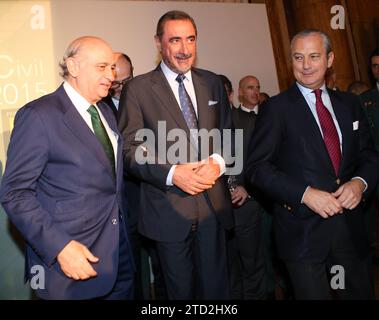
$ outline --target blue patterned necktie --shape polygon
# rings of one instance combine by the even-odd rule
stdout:
[[[178,90],[180,103],[182,112],[185,120],[189,129],[198,129],[198,125],[197,118],[194,108],[189,95],[188,94],[186,90],[183,82],[185,78],[185,74],[179,74],[176,78],[176,80],[179,84],[179,88]]]
[[[98,112],[95,106],[91,105],[87,110],[91,116],[91,120],[94,132],[99,141],[103,147],[104,150],[111,164],[113,171],[114,174],[115,172],[115,162],[114,151],[109,137],[103,124],[101,120]]]

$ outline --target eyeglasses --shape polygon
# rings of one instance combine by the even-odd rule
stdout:
[[[133,76],[130,76],[120,81],[113,81],[112,83],[112,87],[124,86],[126,82],[127,82],[133,78]]]

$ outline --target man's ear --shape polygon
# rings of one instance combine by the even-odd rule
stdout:
[[[328,62],[327,60],[328,64],[328,68],[330,68],[332,66],[334,58],[334,53],[333,51],[329,53],[328,56]]]
[[[70,75],[74,78],[76,78],[78,76],[79,72],[79,65],[77,60],[72,57],[66,59],[66,63],[67,69]]]

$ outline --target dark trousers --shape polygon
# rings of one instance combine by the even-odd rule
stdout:
[[[319,263],[314,263],[294,262],[286,261],[286,265],[291,279],[296,299],[311,300],[309,299],[329,300],[335,295],[340,299],[346,300],[351,299],[375,299],[371,266],[371,260],[369,256],[363,259],[358,256],[349,235],[349,231],[344,218],[338,220],[330,252],[326,260]],[[333,280],[338,275],[342,275],[340,269],[344,271],[344,280],[345,288],[332,288]],[[336,269],[333,274],[330,273],[334,265]],[[341,284],[340,280],[337,284]]]
[[[266,295],[266,275],[264,255],[264,247],[262,229],[262,209],[256,201],[250,200],[241,207],[234,209],[235,227],[228,235],[228,260],[231,294],[231,299],[243,299],[247,300],[264,299]]]
[[[186,238],[182,241],[176,242],[163,242],[159,241],[156,243],[167,290],[168,298],[172,300],[205,299],[229,299],[229,290],[227,273],[225,236],[224,231],[219,225],[214,214],[211,214],[199,223],[196,230],[190,232]]]
[[[135,267],[132,255],[132,252],[130,244],[127,238],[126,228],[121,218],[120,217],[119,230],[119,255],[118,272],[115,284],[110,293],[109,293],[101,299],[108,300],[132,300],[134,297],[134,285],[133,287],[134,279]]]

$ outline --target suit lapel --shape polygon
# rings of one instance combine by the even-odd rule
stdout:
[[[197,100],[198,123],[199,129],[204,128],[210,130],[208,120],[208,103],[209,99],[208,88],[207,84],[204,80],[196,71],[196,69],[192,69],[192,78]]]
[[[189,130],[180,108],[168,82],[166,78],[159,67],[153,71],[152,78],[152,89],[155,94],[159,99],[161,101],[161,105],[166,109],[176,123],[178,127],[186,131],[188,137],[189,133]],[[164,119],[164,117],[161,118]]]
[[[123,173],[118,171],[121,170],[123,169],[122,162],[123,141],[118,129],[116,119],[113,114],[109,112],[109,106],[104,103],[105,102],[99,101],[97,104],[108,124],[108,125],[112,131],[118,135],[117,142],[117,150],[116,161],[117,169],[116,167],[117,172],[116,177],[123,177]],[[112,170],[111,166],[109,164],[109,168]],[[108,162],[106,163],[110,163],[107,157]]]
[[[82,143],[89,151],[93,153],[96,157],[107,169],[113,177],[112,169],[109,161],[100,142],[85,122],[67,95],[62,85],[60,95],[64,109],[64,113],[62,119],[65,124],[71,131]]]
[[[347,155],[349,152],[350,142],[353,141],[352,132],[352,125],[353,119],[348,116],[348,108],[343,103],[336,95],[334,91],[328,90],[333,109],[341,132],[342,138],[342,156],[340,168],[340,173],[345,163],[345,159],[349,158]]]
[[[327,150],[319,127],[305,99],[295,83],[290,90],[290,95],[291,105],[295,107],[294,115],[299,115],[298,119],[306,119],[305,121],[301,120],[297,121],[297,125],[301,126],[304,133],[304,137],[309,138],[308,144],[314,148],[316,156],[321,158],[321,160],[328,169],[335,175],[333,166]]]

